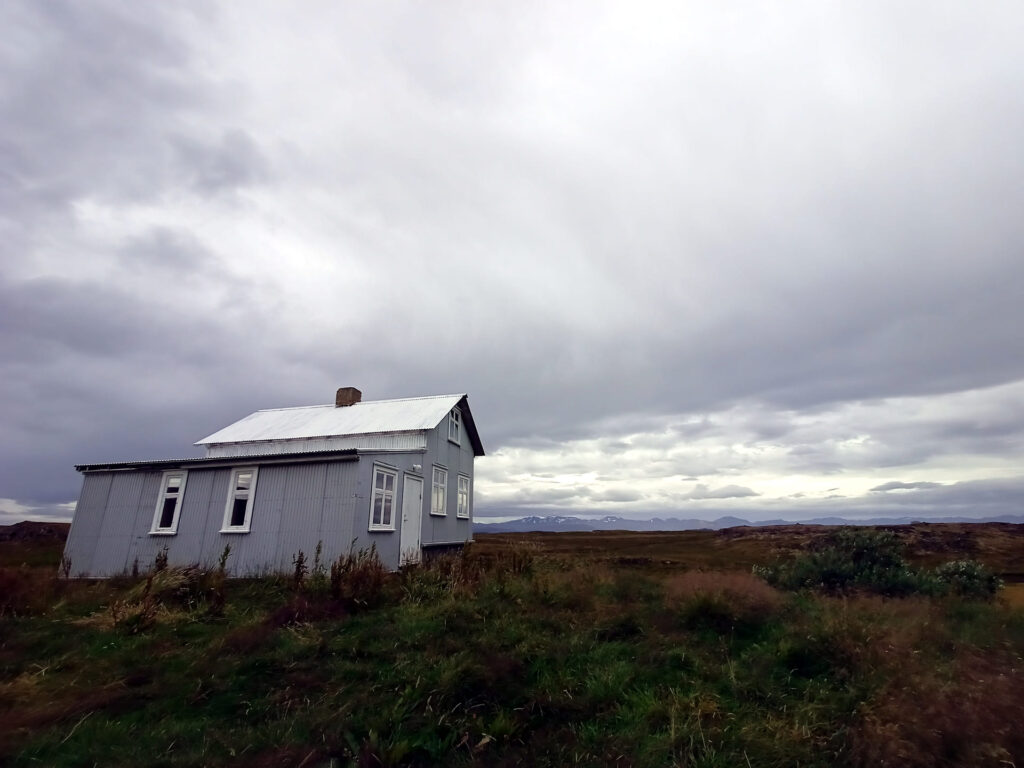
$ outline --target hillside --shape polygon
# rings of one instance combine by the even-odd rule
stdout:
[[[165,569],[147,578],[67,583],[55,578],[60,541],[51,542],[49,563],[0,567],[0,765],[324,766],[875,766],[998,766],[1024,762],[1024,739],[1017,724],[1024,707],[1024,611],[1012,604],[1013,586],[995,600],[920,594],[891,599],[862,590],[783,592],[750,573],[749,569],[825,548],[828,530],[801,526],[717,531],[482,535],[469,554],[398,574],[382,573],[368,556],[335,564],[334,577],[311,557],[294,574],[226,583],[215,571]],[[897,531],[908,559],[923,566],[970,555],[1007,574],[1020,572],[1020,528],[985,526],[917,526]],[[7,541],[0,548],[22,551],[27,543]]]
[[[0,542],[58,542],[62,543],[66,540],[70,527],[70,523],[56,523],[29,521],[23,521],[12,525],[0,526]]]

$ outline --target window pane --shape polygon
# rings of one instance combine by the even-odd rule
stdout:
[[[247,498],[234,498],[230,520],[230,527],[239,527],[244,526],[247,503]]]
[[[385,489],[389,491],[393,490],[394,481],[394,477],[391,475],[385,475]]]
[[[381,523],[382,515],[383,499],[381,495],[375,495],[374,501],[372,521],[373,525],[380,525]]]
[[[171,528],[173,523],[174,514],[177,504],[177,496],[172,496],[164,500],[158,527],[162,529]]]
[[[251,484],[252,476],[251,471],[237,474],[236,490],[248,490]]]
[[[375,488],[380,489],[384,489],[385,485],[385,476],[383,472],[377,471],[375,475]]]
[[[166,493],[177,493],[180,487],[182,478],[179,474],[175,476],[171,476],[167,478]]]
[[[386,496],[383,502],[383,525],[389,526],[391,525],[392,511],[392,497]]]

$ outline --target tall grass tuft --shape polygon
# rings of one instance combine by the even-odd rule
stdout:
[[[367,549],[360,549],[340,557],[330,565],[330,592],[332,599],[353,613],[371,609],[383,604],[388,598],[391,575],[380,559],[374,545]]]

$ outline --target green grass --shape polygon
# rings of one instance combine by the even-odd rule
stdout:
[[[112,622],[110,607],[138,584],[52,583],[52,568],[38,571],[47,599],[0,618],[0,765],[156,765],[744,766],[997,765],[1024,759],[1017,721],[1024,708],[1024,613],[999,602],[778,592],[744,571],[693,571],[682,567],[622,565],[602,553],[567,557],[513,545],[388,578],[370,607],[334,601],[327,590],[294,592],[287,579],[228,582],[222,616],[209,611],[207,592],[191,603],[158,605],[153,624],[134,634]]]

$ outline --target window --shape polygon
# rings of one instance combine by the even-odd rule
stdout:
[[[459,410],[456,408],[450,411],[448,427],[449,433],[448,437],[451,442],[460,443],[461,423],[461,415]]]
[[[221,533],[248,533],[250,528],[253,500],[255,493],[258,469],[254,467],[247,468],[237,468],[232,471]]]
[[[447,470],[435,466],[433,470],[432,491],[431,514],[436,515],[446,515],[447,493]]]
[[[161,481],[161,490],[158,500],[150,533],[154,534],[171,535],[176,534],[182,498],[184,493],[187,475],[187,471],[170,471],[163,474]]]
[[[470,481],[469,477],[459,475],[458,480],[457,513],[457,517],[462,518],[470,518]]]
[[[394,522],[395,490],[397,473],[393,470],[374,466],[373,489],[370,512],[370,530],[394,530]]]

